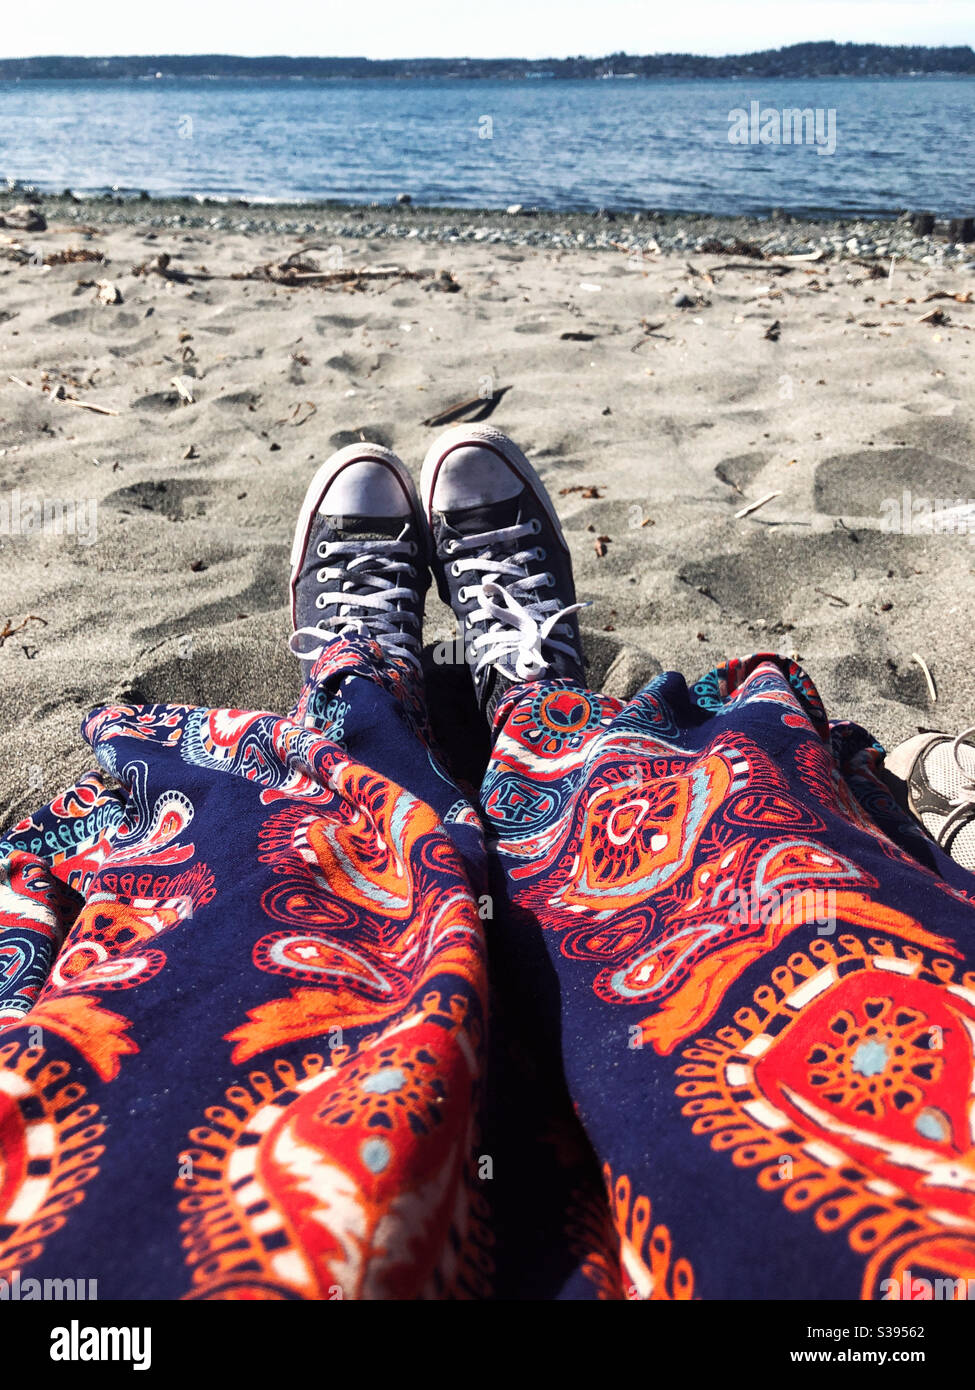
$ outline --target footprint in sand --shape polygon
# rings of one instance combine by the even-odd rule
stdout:
[[[752,526],[744,550],[715,553],[681,567],[677,575],[684,583],[704,592],[725,612],[749,622],[757,618],[777,619],[831,602],[816,591],[823,590],[854,608],[869,585],[878,586],[885,582],[888,571],[922,558],[932,538],[888,534],[877,530],[852,531],[841,528],[825,534],[798,535]],[[839,612],[842,602],[834,604]]]
[[[355,377],[363,375],[367,369],[364,359],[344,352],[327,359],[325,366],[332,370],[351,377]]]
[[[148,413],[171,414],[180,404],[180,395],[174,387],[170,389],[153,392],[138,398],[132,402],[132,409]]]
[[[379,423],[381,424],[367,424],[355,429],[339,431],[331,435],[328,442],[331,448],[335,450],[365,441],[379,444],[387,448],[393,448],[394,428],[391,424]]]
[[[206,516],[211,484],[201,479],[184,479],[186,480],[148,481],[136,483],[117,490],[106,497],[101,505],[115,508],[126,513],[149,512],[173,522],[197,519]]]
[[[182,609],[178,618],[169,617],[157,623],[138,628],[133,633],[135,640],[147,646],[178,634],[212,634],[212,630],[224,624],[232,625],[257,614],[276,613],[284,608],[287,596],[288,545],[262,546],[247,556],[230,560],[225,567],[211,566],[209,596],[204,603]],[[231,667],[240,662],[243,648],[235,641],[228,644],[227,660]],[[209,703],[221,703],[212,689],[204,698]],[[230,591],[217,595],[212,593],[219,583]],[[286,652],[285,642],[282,638],[281,651]],[[268,658],[265,650],[262,659]]]
[[[337,329],[343,332],[351,331],[368,323],[368,316],[357,317],[349,315],[334,314],[316,316],[313,321],[316,332],[321,336],[332,336],[333,330]]]
[[[744,494],[754,480],[770,460],[765,455],[757,453],[746,453],[723,460],[715,466],[714,472],[718,479],[738,492]]]
[[[109,355],[117,359],[122,359],[147,350],[155,345],[155,339],[150,335],[127,343],[117,344],[110,344],[107,349]]]
[[[213,400],[213,405],[225,411],[237,411],[244,409],[251,411],[255,410],[261,400],[261,393],[247,389],[225,394]]]
[[[818,511],[827,515],[853,517],[877,517],[878,526],[885,515],[883,504],[891,499],[900,499],[906,489],[918,498],[975,498],[975,470],[921,449],[904,447],[899,449],[863,451],[829,457],[816,467],[814,479],[814,500]]]
[[[104,307],[86,306],[67,310],[49,317],[46,321],[48,326],[61,328],[82,326],[90,332],[107,337],[136,328],[141,322],[140,317],[127,311],[114,309],[108,313]]]

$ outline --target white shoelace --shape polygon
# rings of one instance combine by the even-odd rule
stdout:
[[[951,746],[951,754],[962,775],[963,785],[957,794],[950,799],[950,804],[957,807],[966,806],[975,807],[975,777],[962,763],[960,754],[963,742],[975,733],[975,724],[963,731],[953,739]]]
[[[399,576],[411,573],[415,567],[409,560],[396,558],[396,550],[406,547],[410,557],[416,554],[414,543],[405,540],[409,525],[405,525],[397,539],[357,539],[319,543],[317,556],[326,563],[317,571],[316,580],[322,587],[316,601],[318,608],[337,607],[337,611],[321,620],[316,626],[296,629],[289,641],[289,648],[295,656],[316,661],[329,641],[348,633],[369,635],[391,656],[404,659],[419,669],[421,647],[417,614],[419,600],[416,590],[402,583]],[[317,644],[313,650],[300,650],[302,639],[314,639]],[[400,598],[408,601],[405,608],[396,607]],[[417,632],[409,631],[408,624],[416,625]],[[335,560],[345,561],[339,564],[328,564]]]
[[[575,647],[554,637],[555,632],[571,633],[571,629],[559,626],[565,618],[589,605],[580,602],[560,609],[557,599],[541,599],[536,591],[553,583],[549,573],[530,574],[527,567],[531,561],[544,558],[544,552],[537,548],[519,549],[503,559],[490,552],[500,546],[510,547],[539,531],[533,521],[497,530],[449,540],[445,548],[450,555],[473,550],[479,552],[451,561],[455,578],[464,573],[485,576],[472,586],[462,586],[457,593],[462,603],[476,594],[479,605],[467,615],[468,627],[487,622],[492,625],[474,639],[471,645],[477,656],[475,675],[487,666],[496,666],[503,674],[527,681],[544,675],[551,663],[543,655],[543,646],[575,658]]]

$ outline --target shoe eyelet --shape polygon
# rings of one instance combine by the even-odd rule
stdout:
[[[408,543],[408,553],[411,557],[415,557],[418,553],[418,547],[416,542],[412,541]]]
[[[446,554],[453,554],[456,552],[459,543],[454,539],[450,539],[446,541],[444,548]]]
[[[320,559],[327,559],[327,542],[319,542],[316,552]]]
[[[316,597],[315,606],[320,609],[326,607],[328,600],[326,594],[320,594]]]
[[[459,577],[462,572],[459,567],[459,562],[453,562],[450,567],[450,572],[453,577]]]
[[[537,535],[541,533],[541,523],[537,518],[533,518],[531,522],[531,534]]]
[[[550,572],[546,572],[544,579],[544,586],[547,587],[554,588],[556,583],[554,577]]]

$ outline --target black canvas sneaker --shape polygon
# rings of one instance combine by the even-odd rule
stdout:
[[[920,734],[899,745],[885,758],[885,769],[906,784],[908,808],[942,849],[964,867],[975,872],[975,745],[972,741],[975,730],[975,725],[955,737],[937,732]]]
[[[532,466],[509,438],[490,427],[460,426],[441,436],[428,451],[421,474],[421,498],[433,540],[433,568],[441,597],[452,609],[461,627],[465,653],[480,707],[491,722],[500,697],[514,684],[544,678],[565,678],[584,685],[586,679],[576,613],[585,605],[577,603],[569,552],[551,500]]]
[[[420,672],[421,633],[424,595],[429,585],[427,530],[414,485],[404,465],[391,451],[373,443],[354,444],[333,454],[315,473],[300,511],[291,556],[292,651],[300,658],[305,679],[327,642],[341,635],[360,634],[373,638],[390,658],[400,658]]]

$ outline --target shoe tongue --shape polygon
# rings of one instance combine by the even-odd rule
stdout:
[[[470,535],[504,529],[518,524],[521,520],[523,492],[511,498],[461,509],[454,509],[444,514],[444,520],[450,527],[462,535]]]
[[[329,531],[337,538],[354,537],[366,540],[394,540],[399,537],[408,519],[406,516],[385,518],[372,516],[358,516],[320,514]]]

